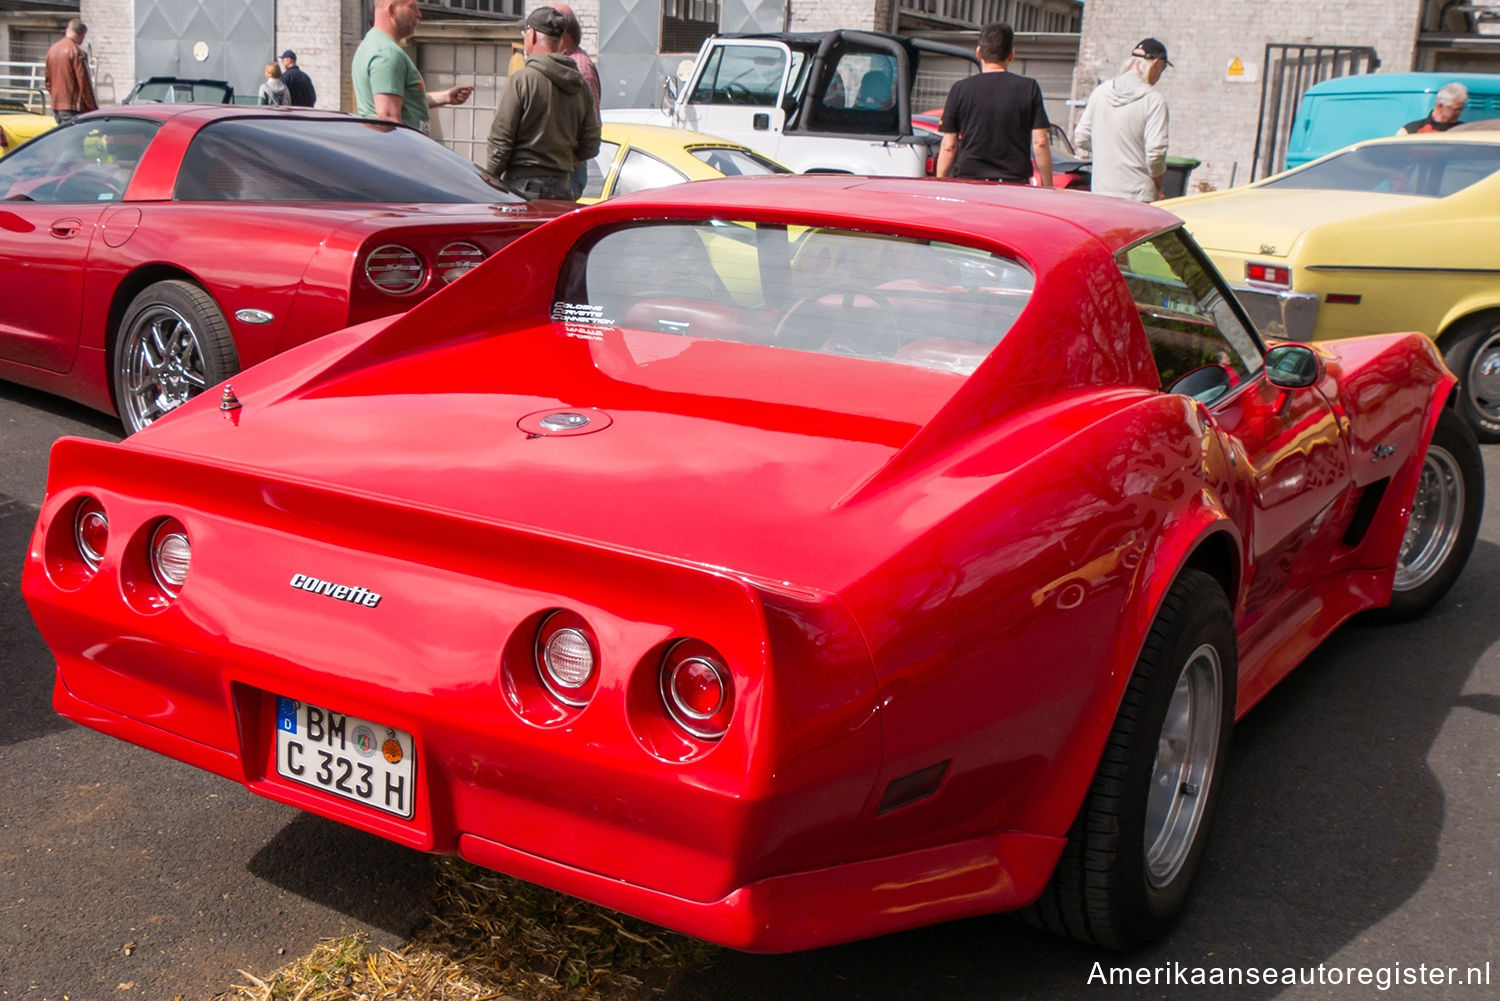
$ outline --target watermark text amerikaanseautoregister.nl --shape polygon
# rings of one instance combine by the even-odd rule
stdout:
[[[1134,967],[1127,966],[1107,967],[1096,960],[1086,981],[1091,985],[1112,986],[1158,986],[1329,985],[1370,986],[1382,991],[1401,986],[1432,985],[1462,987],[1489,987],[1492,983],[1491,962],[1487,960],[1479,965],[1458,966],[1423,963],[1369,966],[1320,964],[1316,966],[1205,966],[1175,962],[1163,965]]]

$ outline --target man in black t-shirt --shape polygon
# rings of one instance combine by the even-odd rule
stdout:
[[[976,51],[984,72],[956,82],[949,92],[939,128],[943,138],[936,169],[938,177],[968,178],[1027,184],[1033,175],[1032,155],[1039,185],[1053,187],[1049,126],[1039,85],[1035,80],[1007,71],[1014,54],[1014,31],[1007,23],[999,22],[986,25],[981,31]]]

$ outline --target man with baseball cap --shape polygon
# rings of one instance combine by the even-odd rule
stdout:
[[[281,79],[288,89],[291,106],[312,107],[316,104],[316,89],[309,75],[298,66],[296,53],[288,48],[280,56],[282,71]]]
[[[570,177],[576,164],[594,157],[599,150],[600,126],[591,93],[573,60],[563,52],[570,19],[552,6],[541,6],[528,13],[523,29],[524,64],[501,85],[497,110],[489,135],[487,169],[531,198],[572,200]]]
[[[1153,89],[1166,68],[1172,65],[1163,42],[1149,36],[1135,46],[1121,75],[1100,84],[1090,96],[1074,132],[1074,144],[1083,156],[1092,155],[1091,188],[1095,192],[1147,202],[1159,199],[1165,174],[1168,143],[1168,112],[1165,99]]]

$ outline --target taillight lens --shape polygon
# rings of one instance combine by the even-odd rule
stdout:
[[[478,246],[467,242],[454,242],[443,247],[439,252],[436,259],[436,270],[439,277],[445,284],[453,282],[482,262],[486,255],[484,250]]]
[[[1253,262],[1247,262],[1245,269],[1246,280],[1260,284],[1271,285],[1286,288],[1291,288],[1291,273],[1289,267]]]
[[[928,155],[925,159],[924,170],[925,176],[936,177],[936,171],[937,157],[933,155]]]
[[[673,645],[664,657],[659,680],[662,700],[673,721],[689,734],[707,740],[718,740],[726,733],[733,712],[734,694],[732,677],[719,656],[707,645],[697,641],[683,640]]]
[[[387,293],[394,295],[408,294],[421,286],[426,276],[426,268],[420,256],[408,247],[395,244],[387,244],[376,248],[369,254],[365,266],[365,275],[374,286]]]
[[[91,497],[86,497],[77,504],[74,519],[74,542],[80,558],[90,570],[98,570],[107,546],[109,528],[107,517],[100,502]]]
[[[574,707],[585,706],[593,693],[598,677],[598,647],[590,629],[581,617],[571,612],[557,611],[548,616],[539,628],[535,646],[535,656],[539,675],[546,689],[563,704]]]
[[[191,547],[185,528],[174,519],[166,519],[154,530],[149,545],[151,568],[157,584],[169,595],[175,596],[185,581],[189,571],[191,559]]]

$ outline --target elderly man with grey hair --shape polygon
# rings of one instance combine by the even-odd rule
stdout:
[[[1468,101],[1468,91],[1464,84],[1457,82],[1450,82],[1439,89],[1436,95],[1434,107],[1427,117],[1408,123],[1399,130],[1396,135],[1446,131],[1458,124]]]
[[[1135,47],[1121,74],[1100,84],[1091,94],[1074,133],[1074,145],[1084,157],[1092,156],[1091,191],[1146,202],[1160,198],[1168,148],[1168,112],[1165,99],[1153,89],[1166,68],[1171,66],[1164,44],[1148,36]]]

